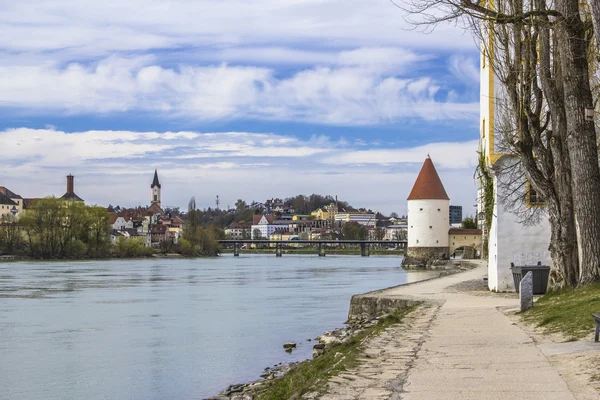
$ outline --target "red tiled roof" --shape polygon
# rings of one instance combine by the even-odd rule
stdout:
[[[423,200],[427,199],[450,200],[439,177],[434,165],[429,156],[428,156],[425,161],[413,187],[408,197],[408,200]]]
[[[115,223],[118,217],[118,214],[115,212],[110,212],[109,215],[109,221],[111,225]]]
[[[262,214],[258,214],[260,215],[254,215],[253,221],[253,225],[257,225],[259,223],[263,216]],[[264,215],[265,216],[268,223],[271,224],[273,223],[274,219],[275,218],[271,215]]]

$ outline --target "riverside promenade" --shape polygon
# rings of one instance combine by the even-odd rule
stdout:
[[[518,298],[513,294],[497,294],[484,291],[482,278],[487,275],[485,266],[481,262],[478,267],[468,271],[436,279],[361,295],[385,298],[421,300],[425,303],[405,319],[404,323],[387,330],[367,344],[359,366],[330,380],[324,393],[314,394],[306,397],[329,400],[352,399],[464,400],[483,399],[573,400],[580,397],[575,397],[565,381],[528,334],[509,318],[505,311],[518,308]],[[479,290],[469,289],[478,282]]]

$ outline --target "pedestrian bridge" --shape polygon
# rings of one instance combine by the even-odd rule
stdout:
[[[406,252],[407,244],[407,240],[394,240],[390,241],[378,240],[275,240],[257,239],[253,240],[235,239],[231,239],[229,240],[219,240],[219,243],[225,245],[233,245],[234,256],[239,256],[242,244],[250,245],[253,244],[266,244],[271,245],[268,247],[275,247],[275,254],[277,257],[281,257],[283,253],[283,249],[284,245],[293,245],[302,244],[317,245],[319,256],[326,256],[326,246],[347,244],[345,245],[359,245],[361,250],[361,256],[369,256],[371,246],[377,244],[396,245]]]

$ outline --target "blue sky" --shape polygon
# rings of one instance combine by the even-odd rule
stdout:
[[[453,203],[464,206],[466,215],[472,213],[475,196],[473,177],[477,156],[479,97],[479,56],[472,37],[454,25],[440,26],[429,34],[409,28],[402,11],[386,0],[296,0],[220,1],[158,0],[142,1],[25,0],[0,6],[0,89],[0,183],[27,197],[63,194],[65,174],[76,175],[76,192],[90,204],[147,205],[153,170],[157,167],[163,186],[163,204],[183,207],[193,195],[201,207],[212,206],[218,193],[222,206],[233,205],[238,197],[248,201],[310,193],[333,194],[354,204],[386,212],[406,210],[406,199],[424,158],[430,152]]]

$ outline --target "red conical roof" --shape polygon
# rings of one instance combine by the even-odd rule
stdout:
[[[450,200],[439,177],[434,165],[429,156],[428,156],[425,161],[414,185],[409,195],[408,200],[438,199],[439,200]]]

